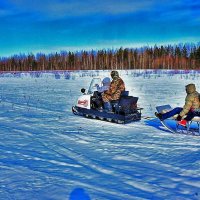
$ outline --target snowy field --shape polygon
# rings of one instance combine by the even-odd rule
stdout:
[[[163,200],[192,200],[200,199],[200,137],[187,135],[173,134],[164,129],[156,119],[149,120],[143,119],[141,121],[125,125],[115,124],[103,121],[88,119],[73,115],[71,109],[79,95],[81,87],[88,88],[91,78],[98,76],[102,77],[110,75],[108,71],[90,72],[80,72],[68,74],[61,72],[56,73],[16,74],[0,74],[0,200],[140,200],[144,199]],[[154,116],[156,105],[170,104],[174,107],[183,105],[185,97],[185,84],[195,83],[200,92],[200,72],[192,71],[188,73],[181,72],[177,73],[166,71],[149,72],[139,71],[121,71],[120,73],[126,84],[126,89],[130,91],[130,95],[139,97],[139,105],[144,108],[142,116]]]

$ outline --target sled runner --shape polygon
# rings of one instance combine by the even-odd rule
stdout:
[[[98,103],[103,100],[101,98],[101,94],[98,93],[96,89],[96,84],[101,85],[101,79],[99,78],[93,78],[90,84],[87,94],[85,89],[81,89],[82,95],[78,98],[77,103],[76,105],[72,107],[72,111],[75,115],[79,115],[85,117],[93,119],[98,119],[121,124],[129,123],[135,121],[141,120],[141,112],[142,108],[139,108],[137,105],[138,97],[129,96],[129,92],[128,91],[124,91],[121,95],[120,99],[119,100],[111,101],[112,109],[112,111],[108,112],[103,109],[99,110]]]
[[[200,117],[194,117],[191,121],[186,124],[186,127],[184,127],[178,124],[178,122],[176,120],[177,115],[176,115],[171,118],[166,119],[161,121],[160,119],[160,121],[163,126],[168,130],[173,133],[183,134],[192,135],[200,136]],[[173,109],[170,105],[163,105],[161,106],[157,106],[156,109],[158,113],[165,113]]]

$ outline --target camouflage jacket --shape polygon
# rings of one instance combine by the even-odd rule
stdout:
[[[104,93],[105,95],[109,95],[110,96],[112,100],[116,100],[120,98],[121,92],[125,90],[125,86],[124,81],[120,78],[119,78],[115,80],[111,80],[113,81],[111,82],[109,90],[105,91]]]

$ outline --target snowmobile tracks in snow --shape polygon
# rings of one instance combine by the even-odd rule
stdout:
[[[115,113],[110,113],[103,111],[101,112],[97,110],[91,110],[74,106],[72,108],[72,112],[76,115],[78,115],[83,116],[87,118],[94,119],[104,120],[110,122],[121,124],[124,124],[129,123],[134,121],[138,121],[141,120],[141,110],[140,108],[133,113],[132,114],[124,115],[119,114]]]

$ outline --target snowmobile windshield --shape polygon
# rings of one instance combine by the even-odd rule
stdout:
[[[101,86],[101,79],[99,78],[93,78],[90,84],[90,86],[88,90],[88,94],[93,94],[94,91],[97,91],[97,85]]]

